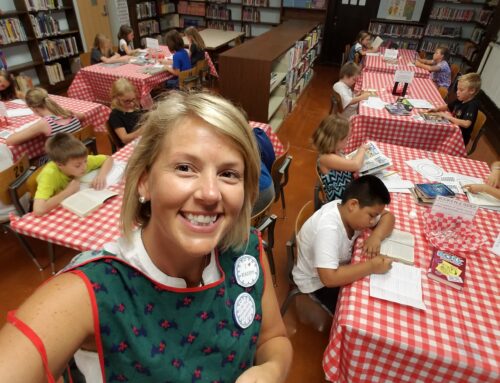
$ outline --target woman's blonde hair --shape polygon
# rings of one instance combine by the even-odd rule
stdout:
[[[203,39],[196,28],[192,26],[186,28],[184,32],[186,36],[187,36],[191,37],[194,42],[199,49],[202,50],[206,49],[206,46]]]
[[[137,102],[137,91],[134,85],[130,81],[125,78],[120,78],[113,83],[110,93],[111,100],[111,108],[121,110],[119,111],[124,111],[118,98],[128,93],[133,92],[136,98],[135,107],[136,108],[140,107]]]
[[[260,159],[259,154],[252,130],[247,121],[238,109],[228,101],[218,96],[207,93],[186,93],[174,91],[158,102],[142,121],[143,134],[128,163],[126,171],[126,182],[121,213],[121,219],[122,229],[125,237],[129,238],[135,225],[144,227],[148,224],[151,214],[151,205],[148,201],[142,205],[139,201],[138,185],[142,176],[151,169],[165,145],[165,140],[172,131],[186,120],[193,119],[200,119],[208,124],[219,134],[230,139],[243,157],[245,167],[244,176],[244,200],[242,209],[236,222],[225,235],[220,245],[225,248],[242,246],[248,237],[250,225],[251,210],[258,193],[258,182],[260,171]]]
[[[333,153],[338,143],[339,142],[348,136],[350,127],[348,120],[335,114],[331,114],[321,121],[321,123],[312,135],[312,142],[320,155]]]
[[[48,93],[44,88],[36,87],[29,90],[28,91],[25,96],[25,101],[28,107],[33,108],[43,108],[48,110],[54,115],[59,117],[68,118],[73,116],[72,112],[62,107],[56,102],[49,97]]]

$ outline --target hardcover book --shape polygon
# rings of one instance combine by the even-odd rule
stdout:
[[[420,194],[424,197],[429,199],[433,199],[440,195],[446,197],[454,197],[455,194],[449,187],[442,183],[424,183],[422,184],[415,184],[415,187]]]
[[[427,274],[428,278],[445,284],[455,289],[459,290],[463,288],[466,274],[466,258],[443,251],[437,249],[432,256],[430,266]]]
[[[449,124],[450,123],[447,119],[435,114],[431,113],[420,113],[420,115],[426,122],[435,123]]]
[[[388,111],[390,114],[400,116],[407,116],[411,114],[405,107],[402,103],[392,103],[394,104],[389,104],[385,105],[385,107]]]

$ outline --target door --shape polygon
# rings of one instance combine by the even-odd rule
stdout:
[[[106,0],[76,0],[78,7],[81,24],[86,44],[86,51],[90,51],[93,46],[94,39],[97,33],[102,33],[113,41],[114,41],[111,31],[106,4]]]
[[[370,19],[376,18],[380,1],[378,0],[365,0],[365,6],[358,6],[359,0],[328,0],[327,12],[325,24],[324,40],[322,48],[322,57],[323,61],[331,63],[339,64],[346,44],[352,44],[355,40],[359,31],[368,29]]]

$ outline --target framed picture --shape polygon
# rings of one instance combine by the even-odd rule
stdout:
[[[378,11],[377,18],[390,20],[411,21],[420,21],[422,11],[426,0],[381,0]]]

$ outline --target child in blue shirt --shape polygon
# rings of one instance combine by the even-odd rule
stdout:
[[[433,55],[433,59],[429,60],[417,58],[414,66],[428,70],[431,74],[431,78],[438,88],[443,87],[448,89],[451,83],[451,70],[449,65],[447,61],[449,60],[449,52],[448,48],[444,46],[439,46],[435,51]]]
[[[167,33],[165,37],[168,48],[173,53],[173,57],[171,61],[167,59],[167,65],[164,66],[164,69],[172,74],[177,77],[167,80],[166,87],[171,89],[175,88],[175,89],[179,88],[179,82],[178,77],[181,72],[192,68],[190,58],[188,52],[184,48],[184,43],[182,38],[180,34],[176,30],[172,30]]]

